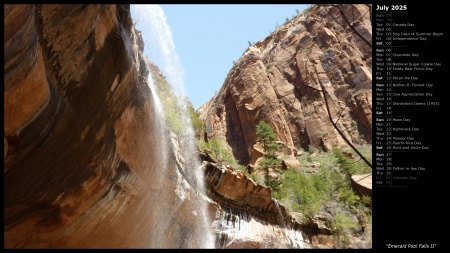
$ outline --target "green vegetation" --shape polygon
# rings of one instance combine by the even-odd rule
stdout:
[[[249,177],[255,182],[261,185],[265,185],[266,181],[265,177],[259,176],[255,174],[251,174],[247,172],[246,171],[246,175]]]
[[[189,98],[176,96],[172,86],[169,83],[164,77],[157,74],[158,73],[153,73],[153,80],[159,97],[163,105],[164,113],[165,113],[166,123],[169,129],[178,135],[185,133],[186,129],[186,125],[188,122],[187,118],[184,117],[181,107],[186,106],[190,117],[191,123],[194,129],[195,135],[198,140],[205,131],[205,127],[203,123],[199,118],[198,114],[192,107],[188,99]]]
[[[275,157],[263,157],[263,158],[259,164],[260,168],[263,169],[267,170],[268,168],[272,168],[276,170],[278,170],[278,172],[282,172],[278,169],[281,168],[281,160]]]
[[[370,167],[360,159],[356,161],[351,157],[358,157],[353,150],[345,151],[334,147],[333,152],[334,156],[336,157],[341,171],[345,173],[349,180],[352,175],[359,174],[364,174],[369,173],[372,171]],[[372,152],[365,149],[361,149],[360,151],[371,163],[372,159]]]
[[[198,148],[202,150],[208,149],[211,153],[210,155],[215,159],[220,162],[224,161],[231,165],[231,166],[241,168],[238,163],[238,162],[234,157],[232,153],[228,150],[226,141],[224,140],[220,140],[213,138],[211,138],[206,142],[202,140],[198,140],[197,143]]]
[[[240,165],[228,148],[226,141],[210,138],[208,142],[198,140],[198,147],[203,150],[208,149],[210,155],[220,163],[225,163],[238,170],[244,171],[247,176],[257,183],[271,187],[273,196],[291,212],[300,212],[307,218],[312,218],[316,215],[327,213],[328,226],[335,240],[338,247],[343,248],[355,246],[355,242],[349,239],[356,236],[360,239],[356,241],[359,247],[370,247],[372,234],[371,219],[370,197],[360,197],[353,191],[349,180],[352,175],[370,173],[371,169],[360,159],[352,149],[345,149],[335,148],[330,152],[325,152],[310,145],[307,150],[298,149],[301,154],[298,158],[303,167],[290,169],[282,171],[281,160],[276,156],[280,146],[276,143],[278,139],[273,129],[266,122],[262,121],[256,127],[256,138],[264,144],[264,155],[257,168],[258,173],[249,173],[244,165]],[[370,160],[372,151],[371,145],[357,147],[359,151]],[[269,171],[273,170],[279,174],[278,178],[269,177]],[[199,120],[196,125],[204,132],[204,127]],[[193,112],[193,116],[199,116]]]
[[[279,147],[276,143],[273,143],[278,140],[278,138],[273,130],[270,125],[269,125],[264,121],[260,121],[256,127],[256,133],[257,139],[263,141],[265,153],[266,156],[267,154],[270,158],[275,156],[275,152],[278,151]]]
[[[339,244],[343,244],[342,246],[347,248],[350,244],[349,235],[352,234],[352,230],[359,230],[359,227],[357,221],[356,221],[350,216],[342,212],[339,212],[335,214],[335,215],[331,225],[331,231],[336,240]]]
[[[371,219],[370,197],[358,197],[351,187],[350,177],[355,174],[365,174],[371,172],[371,168],[359,158],[352,149],[345,149],[335,148],[330,152],[325,152],[310,145],[307,150],[299,149],[301,155],[297,158],[302,165],[301,169],[292,168],[282,171],[281,160],[276,156],[279,149],[277,136],[271,126],[262,120],[256,127],[256,138],[264,144],[264,155],[256,169],[259,173],[249,173],[244,165],[240,165],[228,148],[226,141],[210,138],[207,143],[199,138],[197,143],[198,147],[203,150],[207,149],[212,157],[220,163],[225,163],[238,170],[244,171],[247,176],[257,183],[271,187],[273,196],[291,212],[299,212],[309,219],[319,214],[328,213],[328,221],[327,225],[335,239],[338,247],[351,247],[350,237],[357,235],[361,239],[359,243],[361,247],[370,247],[372,230]],[[204,132],[204,126],[198,118],[198,114],[191,110],[191,118],[197,132]],[[371,161],[372,149],[371,145],[357,147],[359,151]],[[269,177],[269,168],[281,175],[276,179]]]
[[[276,153],[279,149],[279,147],[277,143],[270,143],[268,144],[267,144],[265,148],[265,152],[268,157],[275,157],[276,155]]]
[[[371,208],[368,206],[371,201],[370,197],[364,196],[362,198],[355,194],[351,187],[350,180],[351,175],[370,173],[370,168],[362,160],[358,160],[358,156],[349,149],[344,149],[334,148],[332,152],[323,152],[319,149],[310,146],[308,151],[300,149],[302,154],[298,159],[303,166],[301,169],[290,168],[281,175],[281,182],[267,182],[269,186],[273,188],[273,197],[277,199],[287,208],[291,211],[300,212],[310,219],[321,212],[331,212],[330,229],[339,247],[350,247],[350,235],[358,235],[365,239],[360,247],[370,247],[371,243]],[[368,145],[363,147],[359,147],[359,151],[371,160],[371,146]],[[356,218],[357,214],[362,216],[364,220],[359,224]]]
[[[302,212],[308,217],[314,216],[321,208],[328,205],[334,201],[337,201],[349,207],[358,205],[359,197],[354,194],[350,186],[346,181],[342,174],[333,169],[328,169],[321,165],[319,173],[308,174],[296,169],[288,169],[282,176],[282,182],[279,189],[274,189],[274,197],[281,200],[283,204],[287,206],[293,211]]]
[[[263,170],[265,171],[265,175],[264,180],[257,181],[259,182],[257,183],[271,187],[273,191],[279,191],[280,181],[272,179],[268,176],[269,170],[269,168],[275,169],[274,170],[279,173],[282,173],[281,168],[281,160],[275,157],[263,157],[257,168],[259,170]]]
[[[155,73],[151,76],[153,76],[154,83],[157,90],[158,95],[163,105],[166,119],[166,123],[170,130],[177,134],[185,133],[185,128],[183,120],[183,116],[178,103],[181,99],[175,95],[173,88],[168,82],[165,78]],[[184,102],[187,102],[187,99],[184,99]]]
[[[199,115],[194,109],[193,107],[188,107],[189,112],[190,116],[191,122],[194,128],[195,136],[196,139],[200,139],[202,136],[206,131],[206,129],[202,121],[200,120]]]
[[[282,182],[278,190],[274,192],[274,197],[281,200],[285,205],[291,207],[292,211],[304,212],[306,216],[311,216],[319,210],[318,206],[325,206],[334,201],[338,201],[343,206],[358,208],[365,206],[370,202],[370,198],[366,197],[362,199],[353,192],[349,179],[351,175],[358,174],[370,173],[370,168],[361,161],[355,161],[344,154],[350,154],[350,151],[346,151],[336,148],[331,152],[323,152],[311,147],[309,152],[301,149],[302,153],[298,160],[305,167],[300,170],[291,168],[282,174]],[[364,154],[368,155],[370,148],[361,149]],[[314,167],[309,169],[313,164],[321,164],[318,168]]]
[[[365,90],[359,89],[361,90],[355,90],[357,89],[353,90],[352,95],[352,97],[355,97],[360,95],[361,94],[365,93]]]
[[[264,146],[264,156],[256,169],[265,171],[265,177],[263,183],[265,185],[271,187],[274,192],[280,191],[280,181],[270,178],[268,174],[270,168],[281,174],[281,160],[276,157],[276,153],[279,149],[278,143],[274,143],[279,139],[276,135],[271,126],[264,121],[260,121],[256,127],[256,133],[257,139],[263,142]]]
[[[232,153],[228,150],[226,140],[219,140],[215,138],[210,138],[207,143],[201,138],[197,140],[197,147],[201,150],[205,151],[216,161],[221,165],[223,164],[231,166],[233,169],[242,171],[250,178],[255,182],[262,184],[264,183],[264,180],[258,176],[254,174],[249,173],[246,166],[239,164],[239,161],[235,159]]]
[[[315,213],[320,210],[322,196],[321,195],[323,191],[321,191],[314,185],[314,181],[307,175],[299,171],[294,169],[290,169],[282,175],[282,183],[277,189],[273,189],[275,198],[288,201],[281,202],[284,204],[289,203],[288,207],[293,211],[301,212],[308,217],[310,217]]]

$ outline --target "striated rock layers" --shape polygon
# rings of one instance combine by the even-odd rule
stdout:
[[[316,225],[298,223],[271,196],[270,188],[257,185],[239,172],[209,165],[204,168],[210,200],[198,192],[192,171],[183,164],[178,137],[161,128],[147,80],[146,62],[139,53],[144,46],[138,31],[134,31],[128,5],[4,5],[4,248],[198,248],[206,245],[227,248],[308,247],[299,230],[315,230]],[[319,90],[319,81],[334,80],[328,89],[333,101],[346,110],[331,112],[345,116],[338,123],[350,128],[345,132],[354,140],[370,126],[370,50],[347,29],[341,32],[316,5],[308,16],[301,15],[247,52],[232,70],[222,91],[205,108],[208,135],[225,138],[242,162],[255,142],[254,125],[262,118],[274,126],[281,141],[288,146],[322,145],[326,148],[331,144],[343,142],[326,122],[326,114]],[[357,6],[352,13],[361,18],[353,27],[365,36],[371,38],[363,6]],[[209,218],[198,210],[200,201],[209,201]],[[205,244],[208,230],[214,230],[217,236],[215,244]],[[357,128],[351,128],[350,118],[360,119]],[[321,61],[336,60],[337,69]],[[346,98],[354,90],[363,91],[353,95],[348,105]],[[329,131],[321,135],[316,132],[326,126]],[[331,52],[323,52],[327,40]],[[339,14],[331,7],[330,14]],[[209,226],[202,227],[206,218]],[[343,6],[344,13],[352,11]]]
[[[128,5],[5,5],[4,58],[4,118],[4,248],[187,248],[218,247],[222,248],[307,247],[299,228],[284,208],[272,199],[270,188],[258,185],[239,173],[212,165],[204,167],[209,198],[197,190],[197,182],[185,161],[190,158],[183,157],[183,137],[169,132],[157,114],[151,92],[146,79],[148,62],[140,55],[144,46],[139,31],[134,31]],[[156,66],[150,64],[150,71],[160,78],[164,78]],[[206,214],[198,207],[209,202]],[[207,235],[214,232],[216,238]]]
[[[238,171],[229,166],[219,163],[206,154],[200,153],[204,161],[202,166],[205,171],[205,179],[208,191],[208,195],[211,199],[210,210],[212,216],[214,217],[212,226],[216,237],[216,248],[310,248],[309,240],[304,238],[301,230],[310,230],[311,225],[304,223],[300,223],[287,211],[285,207],[272,198],[271,188],[266,186],[260,185],[247,177],[243,171]]]
[[[171,147],[156,126],[156,118],[150,89],[147,84],[145,62],[136,52],[132,38],[136,39],[127,5],[4,5],[4,159],[4,248],[93,248],[200,247],[204,235],[199,228],[199,216],[195,211],[199,197],[183,178],[176,164],[173,152],[167,152],[167,160],[161,160],[162,147]],[[135,65],[140,65],[139,73]]]
[[[346,143],[330,122],[324,96],[328,99],[329,109],[333,119],[346,138],[354,144],[371,142],[372,122],[372,34],[370,5],[313,5],[306,11],[287,22],[266,38],[249,47],[229,72],[220,91],[208,102],[197,110],[205,123],[207,136],[226,140],[235,157],[243,164],[249,163],[256,139],[256,126],[262,119],[271,125],[280,141],[291,147],[301,147],[307,149],[311,146],[328,150],[335,146],[342,146]]]

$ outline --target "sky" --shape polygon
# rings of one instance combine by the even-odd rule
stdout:
[[[141,32],[154,33],[161,33],[160,38],[174,41],[158,48],[151,44],[153,39],[148,39],[144,49],[144,53],[150,61],[154,62],[161,70],[171,84],[176,83],[183,85],[184,95],[188,96],[195,109],[210,100],[221,87],[229,71],[233,67],[233,62],[240,58],[249,45],[249,41],[253,43],[264,39],[280,25],[297,14],[297,10],[301,12],[310,5],[293,4],[178,4],[161,4],[158,13],[141,11],[141,17],[140,25],[146,24],[145,16],[154,16],[159,23],[164,23],[164,18],[167,25],[157,25],[161,28]],[[132,15],[134,22],[138,17],[132,6]],[[146,28],[135,26],[141,30]]]

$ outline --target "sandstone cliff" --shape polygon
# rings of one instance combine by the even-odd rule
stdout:
[[[268,122],[275,131],[280,141],[287,146],[308,149],[310,145],[327,151],[333,147],[346,145],[343,139],[330,122],[324,96],[327,96],[330,112],[333,119],[346,138],[354,144],[360,144],[371,141],[372,117],[372,54],[371,13],[368,5],[341,5],[335,6],[313,5],[305,12],[288,21],[266,38],[249,47],[237,61],[228,74],[220,91],[208,102],[197,110],[205,123],[207,137],[226,140],[235,157],[243,164],[249,164],[256,141],[255,126],[262,120]]]
[[[164,163],[161,157],[162,147],[170,147],[169,139],[160,136],[170,136],[166,131],[155,128],[157,121],[152,96],[146,80],[147,72],[145,61],[138,52],[138,44],[141,52],[143,45],[138,32],[133,29],[128,5],[4,5],[4,73],[4,148],[4,248],[102,248],[201,247],[200,233],[205,236],[198,224],[199,216],[194,210],[200,200],[180,173],[173,151],[168,153],[168,158]]]
[[[302,223],[271,197],[271,188],[256,184],[241,173],[230,168],[216,165],[213,161],[204,164],[208,197],[201,193],[183,154],[183,136],[177,136],[166,127],[161,127],[147,76],[149,68],[156,78],[165,79],[157,67],[143,59],[141,52],[144,45],[139,32],[133,29],[128,5],[4,5],[4,60],[4,248],[193,248],[209,246],[232,248],[291,247],[308,247],[308,238],[327,241],[329,231],[318,219]],[[291,146],[322,145],[327,148],[329,144],[343,142],[326,122],[326,117],[316,77],[306,78],[315,71],[324,72],[323,82],[333,71],[318,61],[322,47],[312,36],[329,36],[313,33],[324,24],[335,34],[339,29],[328,23],[317,7],[312,7],[310,16],[299,15],[292,22],[301,23],[295,31],[285,25],[274,35],[249,50],[233,69],[227,80],[236,86],[224,87],[215,99],[203,108],[215,113],[214,118],[208,113],[207,130],[209,135],[226,138],[234,152],[245,157],[254,140],[254,124],[264,118],[274,126],[286,150]],[[369,50],[348,31],[342,31],[350,37],[339,44],[334,40],[331,55],[344,54],[353,61],[337,58],[341,81],[327,88],[334,102],[341,104],[352,91],[357,90],[351,100],[352,113],[347,109],[342,112],[341,124],[351,124],[348,117],[358,117],[360,126],[345,131],[354,141],[372,125],[360,118],[370,119],[370,76],[360,69],[370,70]],[[318,138],[315,117],[306,114],[312,110],[323,119],[321,127],[326,125],[329,132]],[[273,64],[260,76],[255,70],[256,63],[265,68],[264,63]],[[365,32],[367,18],[363,17],[355,29]],[[203,244],[210,230],[214,232],[213,244]],[[209,213],[200,213],[199,206],[207,203]],[[309,48],[306,53],[288,43],[299,44],[299,48]],[[308,41],[308,46],[301,46],[296,40]],[[284,37],[293,40],[281,46]],[[354,13],[361,12],[365,6],[358,6]],[[228,120],[225,125],[219,120],[223,117]],[[284,51],[281,55],[269,48]],[[252,88],[265,92],[256,94]],[[278,118],[268,117],[280,113]],[[279,82],[284,85],[271,85]]]
[[[220,174],[215,166],[205,167],[210,199],[200,191],[192,169],[185,162],[196,157],[183,157],[186,140],[170,131],[170,124],[161,123],[146,75],[151,71],[156,81],[166,80],[157,67],[142,57],[143,43],[139,31],[133,29],[128,5],[5,5],[4,18],[5,23],[4,106],[4,248],[158,248],[239,247],[250,248],[273,247],[305,247],[300,230],[281,226],[278,213],[269,188],[252,183],[252,189],[231,187],[245,181],[230,170]],[[285,218],[290,217],[282,206],[278,208]],[[202,205],[209,205],[207,214],[200,210]]]

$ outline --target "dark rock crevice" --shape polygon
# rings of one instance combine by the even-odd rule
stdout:
[[[245,137],[241,124],[239,115],[238,110],[235,102],[231,95],[230,95],[225,98],[224,106],[227,112],[226,117],[227,132],[226,133],[226,139],[232,150],[234,157],[238,160],[243,164],[247,164],[249,161],[249,156],[247,152],[242,152],[247,150],[246,146]]]

